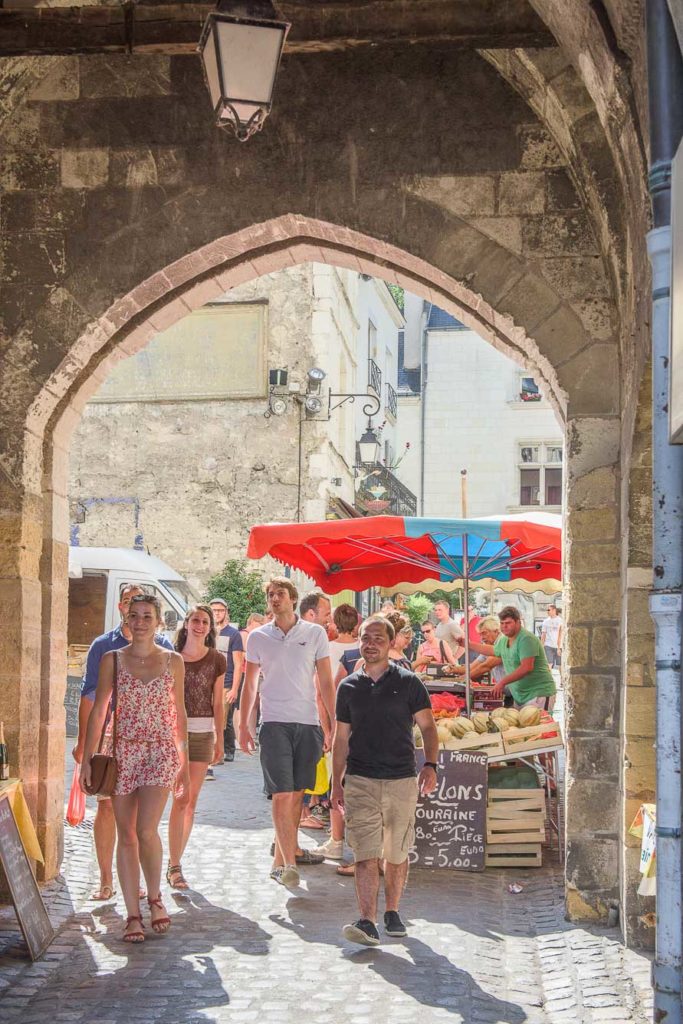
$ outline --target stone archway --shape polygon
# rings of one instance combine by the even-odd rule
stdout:
[[[61,706],[65,674],[66,626],[65,616],[68,548],[68,521],[66,484],[69,438],[91,393],[99,386],[112,364],[140,349],[158,331],[238,283],[293,263],[312,259],[342,265],[396,282],[448,309],[498,347],[542,373],[557,412],[565,419],[572,398],[558,384],[555,367],[511,317],[496,312],[462,283],[397,248],[341,227],[292,215],[213,242],[179,265],[167,267],[154,282],[144,281],[73,343],[69,365],[60,365],[30,409],[27,425],[32,439],[43,433],[44,447],[42,488],[44,525],[40,571],[43,607],[42,677],[48,682],[44,693],[38,773],[45,779],[39,797],[39,813],[46,813],[50,778],[54,788],[51,803],[57,809],[53,822],[44,821],[44,840],[51,838],[55,856],[59,848],[59,792],[62,749]],[[590,491],[591,474],[614,480],[614,445],[604,430],[613,421],[609,413],[606,418],[570,416],[568,473],[575,484],[584,476],[584,492]],[[595,540],[595,530],[587,541],[579,514],[573,550],[579,573],[584,570]],[[122,326],[115,327],[121,308],[132,314]],[[593,445],[587,462],[579,456],[585,444]],[[166,294],[159,294],[162,279],[166,285]],[[576,816],[570,802],[570,821]]]
[[[571,660],[574,693],[619,692],[618,657],[597,661],[592,631],[616,631],[619,622],[620,420],[635,371],[628,355],[628,311],[607,264],[611,239],[596,225],[579,176],[546,124],[485,59],[434,45],[293,55],[284,64],[277,109],[263,135],[238,150],[206,122],[204,90],[195,61],[185,57],[69,58],[52,69],[6,127],[14,162],[3,200],[6,262],[13,272],[3,282],[5,393],[0,404],[0,494],[5,534],[2,605],[19,622],[5,664],[14,736],[53,868],[59,856],[59,743],[46,724],[62,710],[48,682],[63,657],[66,506],[63,487],[67,441],[92,385],[110,361],[136,350],[155,332],[226,287],[294,259],[327,258],[388,277],[436,300],[491,340],[535,366],[566,425],[570,495],[578,495],[568,522],[568,554],[572,575],[570,619],[576,640]],[[571,789],[568,877],[573,913],[599,913],[617,893],[618,803],[592,810],[590,786],[578,784]],[[600,740],[618,727],[606,697],[592,716],[571,719],[582,752],[570,750],[578,782],[603,779],[613,793],[618,757],[607,764],[596,756]],[[620,190],[619,177],[598,145],[602,179]],[[618,256],[619,271],[629,281],[634,265]],[[19,159],[26,145],[32,147],[30,163]]]

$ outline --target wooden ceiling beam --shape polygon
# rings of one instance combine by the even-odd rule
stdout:
[[[286,48],[287,52],[314,52],[368,45],[441,41],[471,49],[488,48],[546,47],[555,45],[553,38],[526,0],[387,0],[284,0],[275,4],[280,15],[292,24]],[[140,53],[186,54],[195,52],[204,20],[216,5],[212,2],[167,3],[162,0],[134,0],[93,5],[61,7],[36,7],[18,0],[0,1],[0,57]]]

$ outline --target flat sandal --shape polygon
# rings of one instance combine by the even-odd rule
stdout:
[[[132,915],[127,918],[124,933],[121,940],[130,944],[138,944],[145,941],[144,928],[144,923],[140,915]],[[139,921],[142,931],[139,932],[130,930],[131,924],[136,921]]]
[[[168,930],[171,924],[171,919],[167,916],[163,916],[151,920],[151,926],[153,931],[157,934],[165,934]],[[151,912],[152,905],[165,911],[160,894],[155,898],[147,897],[147,902]]]
[[[166,876],[167,883],[173,888],[182,891],[188,890],[189,886],[183,874],[182,869],[180,864],[176,865],[169,864],[167,869]],[[172,882],[172,876],[177,876],[176,882]]]

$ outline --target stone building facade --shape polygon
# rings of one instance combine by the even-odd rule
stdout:
[[[338,510],[337,497],[354,506],[356,442],[363,430],[362,401],[340,405],[327,420],[327,391],[366,393],[370,349],[383,380],[380,386],[382,433],[385,445],[395,448],[396,414],[386,411],[388,390],[396,387],[398,329],[404,325],[402,315],[384,282],[326,265],[304,263],[247,282],[158,335],[146,349],[117,366],[85,408],[70,448],[69,496],[72,545],[137,547],[148,550],[179,570],[201,594],[209,577],[230,558],[244,559],[250,527],[259,522],[319,521]],[[324,404],[321,416],[306,416],[292,388],[300,385],[303,397],[309,368],[319,367],[327,374],[319,393]],[[286,368],[289,382],[274,392],[287,403],[283,415],[269,415],[269,372]]]
[[[446,1],[437,5],[400,4],[392,19],[378,18],[373,4],[300,5],[277,81],[276,106],[261,134],[243,147],[214,129],[195,51],[198,31],[181,4],[171,5],[164,25],[140,25],[128,40],[119,4],[100,8],[94,37],[80,8],[21,10],[0,93],[4,150],[0,167],[2,223],[2,393],[0,397],[0,616],[3,622],[0,714],[46,850],[46,875],[55,874],[61,857],[69,447],[83,410],[116,362],[142,349],[154,335],[230,289],[274,270],[312,260],[385,278],[438,305],[531,369],[564,426],[567,493],[568,757],[566,899],[569,916],[599,919],[618,901],[628,942],[648,942],[651,901],[637,896],[638,855],[626,833],[638,803],[653,794],[654,693],[652,636],[644,606],[653,565],[647,534],[649,479],[649,399],[644,378],[650,349],[645,45],[641,1],[538,0],[479,6]]]

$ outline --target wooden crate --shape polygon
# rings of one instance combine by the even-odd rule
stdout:
[[[489,757],[501,755],[505,753],[502,734],[498,733],[486,733],[482,734],[472,733],[468,733],[461,740],[453,737],[449,741],[446,749],[462,751],[480,751],[487,754]]]
[[[535,726],[523,728],[510,728],[502,734],[505,754],[520,755],[529,752],[550,748],[560,748],[564,745],[559,722],[543,722]]]
[[[532,843],[530,844],[508,845],[487,844],[485,854],[485,867],[497,867],[501,868],[514,867],[542,867],[542,848],[540,844]]]
[[[542,789],[489,789],[487,807],[487,843],[498,845],[536,844],[545,842],[545,796]]]

